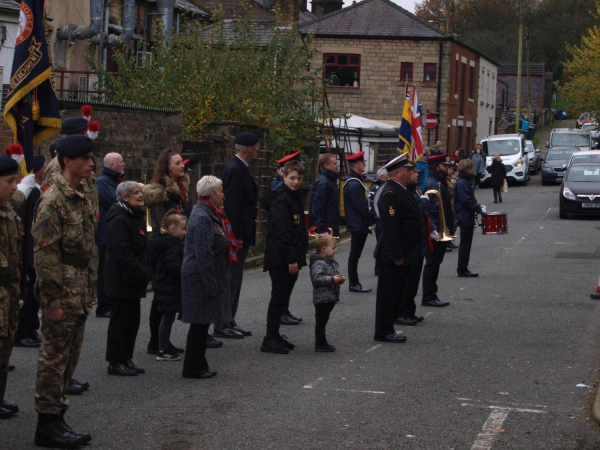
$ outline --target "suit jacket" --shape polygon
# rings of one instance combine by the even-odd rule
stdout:
[[[394,181],[391,180],[381,187],[383,191],[378,200],[378,207],[383,230],[376,247],[375,254],[377,260],[382,263],[393,264],[397,261],[403,259],[405,265],[418,265],[421,260],[421,252],[424,224],[419,204],[410,191]]]
[[[223,188],[225,195],[224,209],[231,223],[234,235],[238,239],[242,239],[245,246],[254,246],[256,233],[257,204],[258,188],[254,179],[242,160],[235,155],[226,165],[222,174]]]

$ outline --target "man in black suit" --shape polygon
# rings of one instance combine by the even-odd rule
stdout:
[[[255,246],[258,188],[251,172],[250,163],[255,159],[260,147],[258,136],[249,132],[239,133],[235,140],[236,155],[227,162],[222,175],[223,189],[225,195],[224,210],[231,223],[232,228],[237,241],[237,251],[238,261],[231,269],[230,290],[231,306],[233,321],[215,325],[214,335],[223,338],[241,339],[245,336],[251,336],[251,332],[244,330],[237,325],[235,321],[243,277],[243,269],[249,246]]]
[[[25,232],[25,244],[23,247],[23,256],[25,263],[25,271],[27,282],[27,293],[22,308],[19,310],[18,327],[15,333],[15,341],[14,345],[18,347],[29,347],[38,348],[41,344],[41,338],[37,331],[40,327],[38,315],[39,305],[35,296],[35,290],[36,274],[34,266],[33,245],[33,239],[31,235],[31,229],[34,216],[35,206],[41,195],[40,189],[46,170],[47,164],[44,156],[40,155],[34,155],[33,160],[33,170],[35,182],[35,186],[32,190],[26,202],[22,204],[18,211],[18,215],[22,222]]]
[[[415,274],[414,266],[418,266],[421,260],[421,248],[424,224],[418,203],[408,188],[412,172],[416,170],[415,163],[407,159],[407,154],[403,154],[390,161],[384,168],[388,171],[389,181],[380,188],[382,192],[377,202],[382,228],[382,233],[376,248],[375,255],[379,265],[379,274],[377,292],[374,340],[384,342],[401,343],[406,341],[406,337],[396,332],[394,326],[404,291],[406,288],[408,277]]]

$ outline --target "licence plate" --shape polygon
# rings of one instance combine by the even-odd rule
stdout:
[[[564,172],[558,172],[560,173],[556,173],[556,174],[558,177],[562,177],[564,176]]]
[[[584,203],[581,205],[585,208],[600,208],[600,203]]]

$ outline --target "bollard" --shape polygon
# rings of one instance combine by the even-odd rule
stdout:
[[[590,294],[590,298],[596,300],[600,300],[600,277],[598,283],[596,291],[596,293],[592,294]]]

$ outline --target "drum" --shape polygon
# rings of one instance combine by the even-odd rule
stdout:
[[[508,232],[507,217],[507,213],[497,212],[493,212],[489,213],[482,213],[482,219],[481,224],[482,234],[505,234]]]

